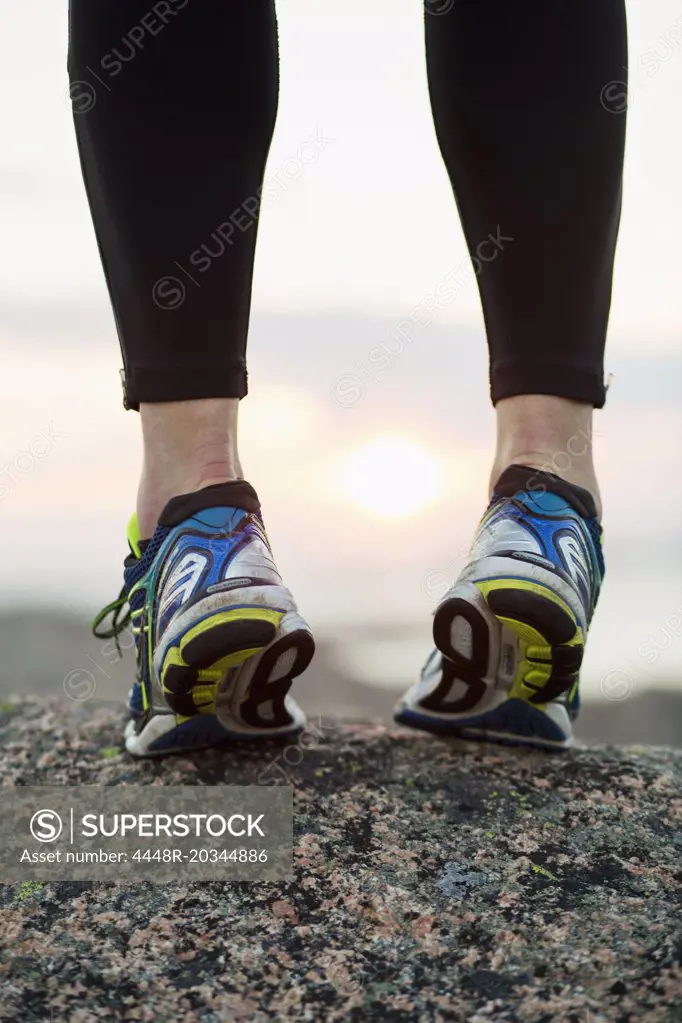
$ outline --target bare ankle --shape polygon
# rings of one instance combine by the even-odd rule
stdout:
[[[542,395],[525,395],[502,400],[497,405],[497,451],[490,482],[491,491],[503,471],[511,464],[521,464],[557,475],[569,482],[587,489],[595,500],[599,517],[601,517],[601,499],[593,461],[592,442],[592,406],[558,397]]]
[[[171,498],[183,493],[189,493],[210,485],[242,478],[242,471],[237,448],[237,429],[238,399],[201,399],[195,401],[141,404],[140,409],[144,447],[143,469],[138,493],[137,512],[141,536],[146,539],[152,535],[164,506]]]

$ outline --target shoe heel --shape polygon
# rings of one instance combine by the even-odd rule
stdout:
[[[181,636],[179,644],[171,646],[166,653],[160,675],[161,686],[169,707],[177,713],[188,717],[198,713],[214,712],[218,685],[228,668],[239,665],[268,646],[275,637],[283,612],[265,608],[235,608],[212,614],[204,621],[196,624]]]
[[[494,584],[479,582],[477,586],[483,595],[489,608],[499,623],[506,637],[516,639],[516,650],[508,652],[515,657],[515,675],[509,697],[524,700],[537,707],[542,707],[569,692],[576,686],[584,652],[584,633],[572,610],[552,592],[536,583],[519,584],[519,580],[495,580]],[[500,665],[506,656],[505,643],[501,642]]]
[[[307,627],[292,629],[279,637],[276,642],[255,659],[252,673],[247,665],[244,671],[248,677],[240,681],[240,692],[230,691],[229,687],[217,696],[217,715],[226,728],[233,729],[277,730],[291,727],[292,721],[286,699],[295,678],[302,674],[311,662],[315,649],[314,639]]]

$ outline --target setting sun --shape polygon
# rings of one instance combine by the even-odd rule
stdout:
[[[337,484],[344,496],[354,504],[383,518],[398,519],[409,517],[419,511],[438,496],[441,488],[442,468],[437,458],[419,442],[406,437],[388,436],[373,440],[350,455],[343,461],[338,472]]]

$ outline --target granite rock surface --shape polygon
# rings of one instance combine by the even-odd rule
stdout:
[[[1,785],[286,784],[294,787],[296,877],[279,883],[192,882],[181,875],[170,885],[89,882],[29,883],[0,885],[0,1020],[82,1023],[103,1020],[224,1023],[228,1021],[454,1021],[482,1023],[677,1023],[682,1019],[682,751],[639,748],[581,748],[563,757],[446,741],[376,725],[313,720],[298,745],[243,747],[162,761],[133,762],[121,749],[122,715],[113,710],[64,707],[63,701],[23,700],[0,708]]]

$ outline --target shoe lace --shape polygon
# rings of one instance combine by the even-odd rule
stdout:
[[[114,639],[118,655],[122,658],[122,652],[119,639],[120,634],[126,629],[132,619],[132,612],[128,603],[128,596],[124,586],[117,599],[106,606],[101,610],[92,622],[92,633],[99,639]],[[110,626],[102,628],[102,624],[108,616],[112,616]]]

